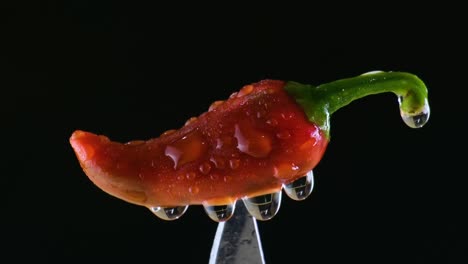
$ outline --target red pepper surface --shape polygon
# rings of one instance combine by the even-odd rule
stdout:
[[[225,102],[218,101],[212,104],[209,111],[196,118],[190,119],[180,130],[167,132],[157,138],[146,141],[135,141],[124,144],[110,141],[107,137],[81,131],[74,132],[70,141],[85,172],[94,183],[106,192],[129,202],[149,207],[160,206],[174,206],[192,204],[202,204],[217,205],[229,204],[240,198],[270,193],[281,190],[282,184],[304,175],[317,165],[325,150],[328,140],[318,126],[310,122],[302,109],[284,89],[285,81],[265,80],[244,87]]]
[[[399,97],[401,114],[405,122],[412,127],[421,127],[429,116],[426,87],[416,76],[406,73],[373,73],[318,86],[302,85],[297,83],[272,80],[265,80],[245,86],[227,100],[213,103],[208,110],[197,118],[190,119],[182,128],[165,132],[160,137],[144,141],[134,141],[126,143],[113,142],[104,136],[78,130],[71,135],[70,142],[85,173],[99,188],[112,195],[128,202],[148,207],[169,207],[195,204],[212,205],[222,205],[231,204],[239,199],[280,191],[283,185],[303,176],[317,165],[322,157],[329,141],[329,118],[332,113],[354,100],[370,94],[393,92]]]

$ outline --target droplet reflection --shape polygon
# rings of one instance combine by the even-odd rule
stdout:
[[[169,220],[167,221],[175,220],[181,217],[186,211],[188,207],[188,205],[186,206],[166,207],[151,207],[150,209],[155,215],[164,220]]]
[[[234,203],[225,205],[219,205],[215,206],[211,205],[204,205],[204,207],[205,211],[210,218],[214,221],[219,222],[223,222],[229,220],[232,216],[234,212],[235,208],[235,201]]]
[[[402,97],[399,97],[400,113],[401,116],[403,120],[406,124],[407,125],[412,128],[419,128],[425,125],[427,122],[430,116],[430,108],[427,100],[426,100],[423,108],[421,111],[414,113],[410,113],[406,112],[402,109],[402,105],[404,100]]]
[[[297,201],[301,201],[306,199],[311,193],[313,189],[314,183],[314,178],[313,171],[308,172],[305,176],[300,178],[288,184],[285,184],[284,187],[285,193],[292,199]]]
[[[268,220],[272,218],[276,215],[280,208],[282,192],[281,191],[273,193],[249,198],[244,198],[243,201],[246,207],[250,214],[258,220]]]

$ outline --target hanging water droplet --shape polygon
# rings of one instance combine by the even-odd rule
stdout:
[[[314,184],[314,180],[313,171],[309,171],[307,175],[300,178],[288,184],[285,184],[284,187],[285,193],[292,199],[297,201],[301,201],[306,199],[311,193],[313,189]]]
[[[218,206],[210,205],[204,205],[205,212],[206,212],[209,217],[214,221],[219,222],[223,222],[229,220],[233,214],[235,209],[235,201],[234,203],[225,205],[216,205]]]
[[[281,201],[282,191],[273,193],[249,198],[243,198],[243,201],[246,207],[250,214],[258,220],[268,220],[274,217],[277,213],[280,207]]]
[[[402,104],[404,104],[404,98],[402,97],[398,97],[398,99],[400,107],[400,114],[403,120],[406,124],[407,125],[412,128],[419,128],[425,125],[427,122],[429,118],[430,114],[430,108],[427,99],[426,99],[423,107],[421,111],[413,113],[409,113],[404,111],[402,108]]]
[[[169,220],[167,221],[175,220],[181,217],[186,211],[188,207],[188,205],[184,206],[168,207],[151,207],[150,209],[155,215],[164,220]]]

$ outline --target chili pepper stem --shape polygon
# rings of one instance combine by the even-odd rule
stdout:
[[[388,92],[392,92],[398,96],[402,118],[410,127],[419,127],[425,124],[429,116],[428,93],[426,86],[418,77],[412,74],[404,72],[372,72],[367,74],[335,81],[317,86],[302,84],[290,81],[286,84],[285,89],[303,108],[310,121],[318,124],[328,137],[330,132],[330,116],[339,109],[360,98],[370,95]],[[410,117],[414,119],[412,123],[409,121]]]

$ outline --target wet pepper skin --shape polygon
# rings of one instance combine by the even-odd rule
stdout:
[[[315,86],[293,82],[266,80],[244,87],[224,102],[219,101],[212,104],[207,112],[196,118],[191,118],[181,129],[164,132],[160,137],[144,141],[135,141],[124,144],[112,141],[105,137],[82,131],[75,131],[70,138],[70,142],[86,175],[100,188],[110,194],[126,201],[151,208],[182,206],[193,204],[214,205],[228,205],[240,198],[251,197],[280,191],[283,184],[291,182],[304,175],[316,166],[322,157],[330,137],[330,116],[339,109],[358,99],[375,94],[391,92],[397,96],[402,119],[411,128],[420,128],[427,122],[430,112],[427,89],[424,83],[415,75],[403,72],[381,72],[375,71],[361,75]]]
[[[300,105],[284,89],[285,81],[265,80],[257,83],[245,86],[226,101],[213,103],[209,110],[198,117],[190,119],[182,128],[163,133],[160,137],[144,141],[134,141],[124,144],[112,141],[105,137],[82,131],[75,131],[70,138],[70,142],[85,173],[99,188],[112,195],[128,202],[148,207],[163,206],[177,206],[193,204],[218,205],[229,204],[240,198],[249,197],[280,191],[282,184],[290,182],[304,175],[318,164],[323,155],[328,143],[328,138],[320,128],[309,120]]]

